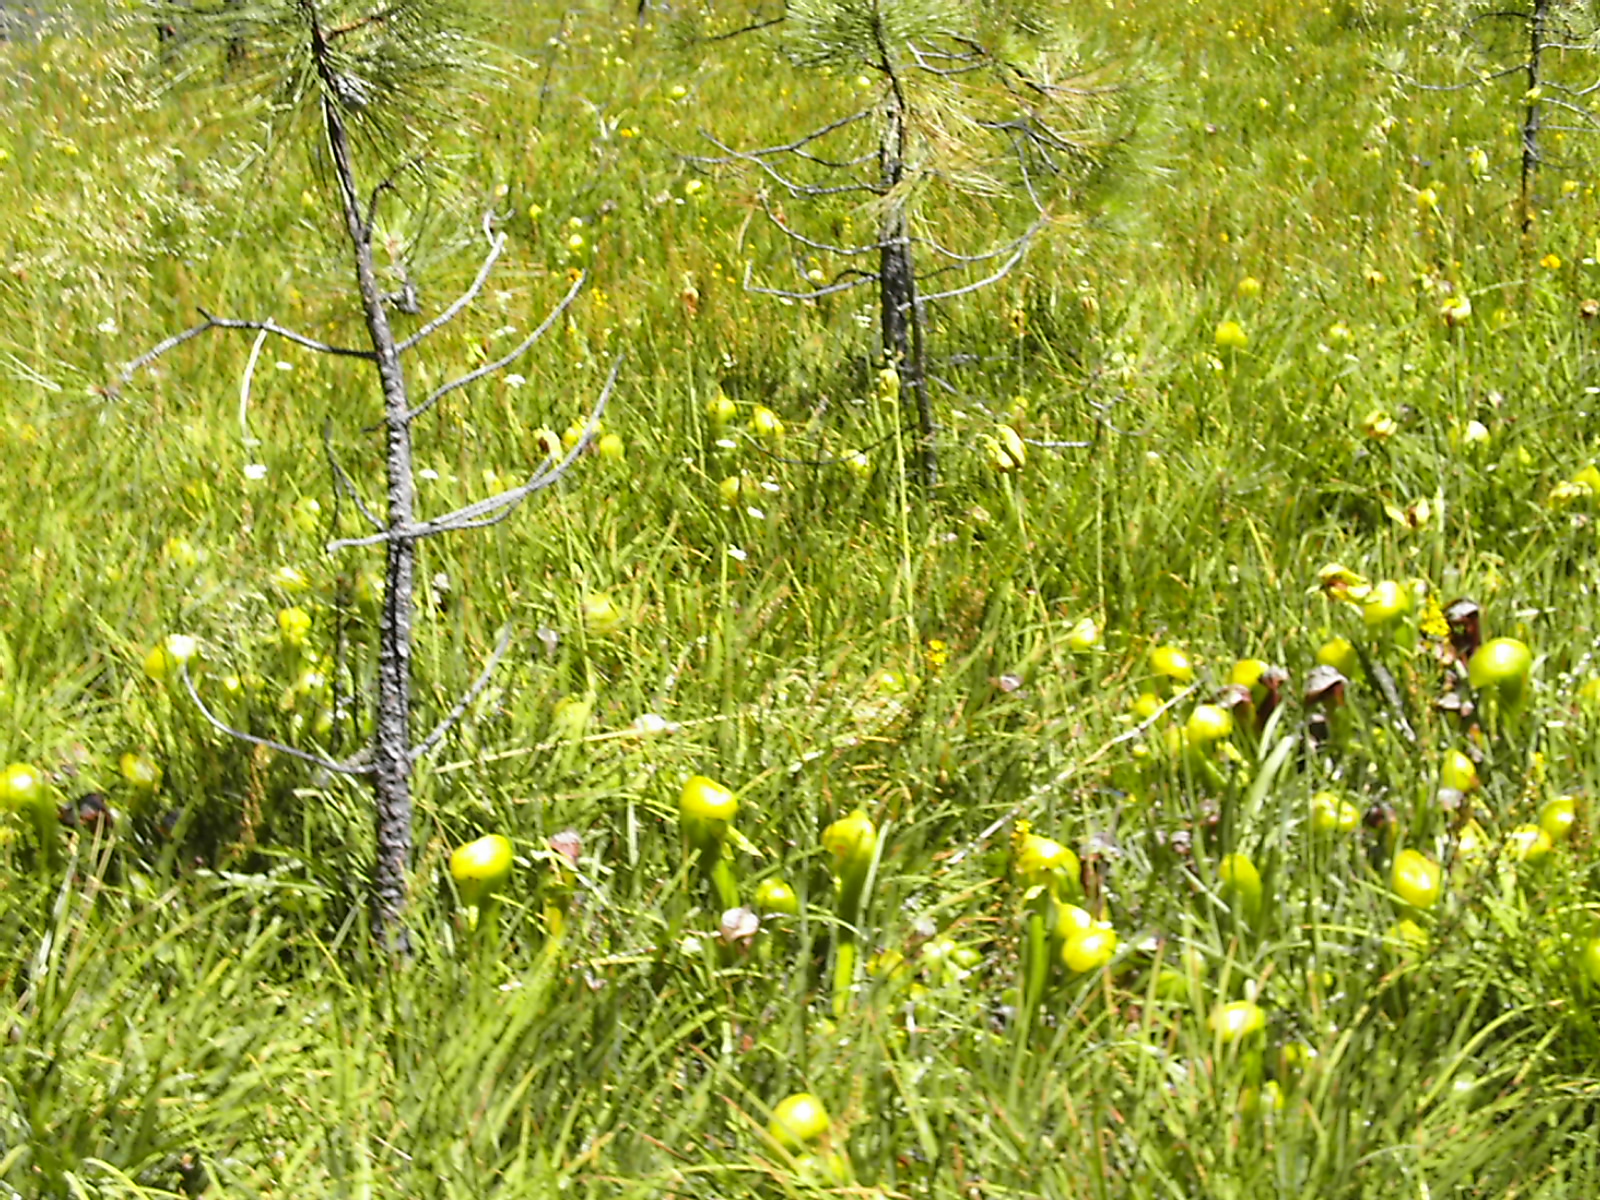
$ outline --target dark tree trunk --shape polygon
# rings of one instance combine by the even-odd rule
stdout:
[[[377,852],[374,879],[374,920],[382,940],[393,950],[406,952],[409,942],[403,925],[412,843],[412,820],[410,726],[410,667],[416,546],[409,533],[414,520],[414,484],[408,392],[397,344],[387,316],[372,247],[372,229],[362,214],[346,128],[334,96],[340,95],[340,82],[333,78],[312,0],[305,0],[318,64],[326,90],[323,109],[348,234],[353,250],[359,293],[383,393],[389,539],[386,543],[385,589],[380,630],[372,778],[375,795]]]
[[[1534,0],[1529,29],[1529,52],[1526,77],[1529,98],[1522,130],[1521,187],[1522,217],[1522,234],[1529,234],[1535,218],[1534,180],[1540,163],[1539,137],[1542,125],[1542,107],[1537,90],[1541,86],[1542,68],[1542,55],[1545,44],[1550,0]]]
[[[879,150],[883,184],[889,207],[880,225],[880,260],[879,277],[881,334],[884,354],[901,376],[903,406],[915,413],[918,441],[915,462],[920,483],[930,488],[937,483],[937,456],[931,407],[927,391],[914,260],[903,198],[895,194],[904,177],[904,115],[896,93],[895,102],[888,113]]]

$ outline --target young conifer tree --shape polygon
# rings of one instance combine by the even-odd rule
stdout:
[[[792,63],[823,81],[864,80],[867,104],[777,145],[744,149],[716,130],[705,131],[722,155],[702,162],[744,164],[763,178],[762,210],[781,236],[835,265],[831,277],[818,286],[796,289],[745,283],[752,292],[810,301],[875,284],[882,354],[898,374],[909,426],[916,430],[915,468],[925,486],[937,480],[936,419],[928,387],[927,314],[939,305],[998,282],[1019,266],[1033,242],[1071,207],[1073,189],[1104,164],[1115,139],[1119,89],[1082,61],[1059,22],[1060,6],[1015,0],[789,0],[781,18],[752,24]],[[867,213],[873,232],[870,240],[842,245],[800,230],[772,200],[774,193],[805,201],[819,221],[845,204]],[[1011,231],[991,245],[961,244],[961,202],[976,198],[1013,220]]]
[[[124,385],[149,363],[200,334],[216,330],[252,330],[260,342],[272,337],[363,364],[376,388],[369,431],[383,440],[384,503],[370,506],[327,443],[335,485],[369,527],[369,533],[331,541],[330,553],[382,548],[384,563],[371,744],[344,762],[232,729],[211,714],[185,673],[192,699],[212,723],[235,737],[271,747],[332,772],[366,777],[373,785],[377,847],[372,900],[373,920],[384,943],[398,951],[408,946],[403,923],[412,846],[412,772],[417,760],[437,746],[483,688],[510,641],[506,632],[477,681],[424,738],[412,732],[412,649],[418,544],[427,538],[490,526],[507,518],[524,500],[561,479],[589,442],[588,433],[563,456],[549,455],[518,485],[450,512],[423,515],[417,501],[412,442],[414,422],[453,393],[506,369],[526,352],[574,301],[585,280],[577,278],[541,323],[502,358],[459,375],[422,398],[413,394],[407,366],[431,337],[477,302],[507,243],[488,213],[482,222],[486,248],[476,276],[466,291],[432,313],[425,312],[403,262],[399,291],[385,291],[375,250],[382,211],[410,187],[425,188],[428,134],[450,116],[450,103],[473,63],[463,10],[450,0],[201,0],[183,13],[186,52],[201,55],[208,40],[224,48],[231,72],[245,58],[233,82],[255,85],[279,142],[295,138],[308,148],[322,181],[328,216],[347,248],[352,298],[365,326],[366,345],[338,346],[310,338],[269,317],[225,318],[202,310],[200,323],[162,342],[124,368]],[[587,424],[591,433],[616,381],[615,366]],[[406,333],[396,327],[395,311],[420,317]],[[256,356],[245,367],[244,397]]]
[[[1443,10],[1427,61],[1400,61],[1396,71],[1409,85],[1430,91],[1501,90],[1519,113],[1516,154],[1520,230],[1530,236],[1543,199],[1538,192],[1538,175],[1543,165],[1558,165],[1575,174],[1588,167],[1582,145],[1600,130],[1595,101],[1600,92],[1600,16],[1594,6],[1581,0],[1537,0],[1509,5],[1480,0],[1458,0]],[[1471,150],[1474,173],[1485,178],[1495,174],[1490,152],[1477,146]],[[1438,82],[1440,65],[1467,78],[1465,82]],[[1553,150],[1547,132],[1555,134],[1564,148]]]

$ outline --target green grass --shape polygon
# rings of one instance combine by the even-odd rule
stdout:
[[[247,443],[237,413],[250,336],[208,335],[113,392],[119,365],[212,309],[356,344],[363,336],[314,149],[260,154],[261,126],[226,86],[177,81],[144,22],[105,19],[0,46],[0,755],[46,771],[53,804],[102,790],[119,816],[109,836],[6,817],[0,871],[0,1191],[28,1197],[548,1196],[1591,1197],[1600,1183],[1597,995],[1577,961],[1600,927],[1596,872],[1596,589],[1594,496],[1552,504],[1551,491],[1594,461],[1596,192],[1580,166],[1550,165],[1528,241],[1516,213],[1521,84],[1450,93],[1406,89],[1393,73],[1455,80],[1461,50],[1403,4],[1213,6],[1167,0],[1083,12],[1087,56],[1131,83],[1135,135],[1015,275],[934,317],[943,481],[929,497],[905,482],[892,409],[876,399],[871,301],[789,307],[742,290],[747,262],[777,276],[790,255],[762,226],[751,176],[691,167],[706,125],[747,146],[774,143],[849,109],[854,80],[788,71],[756,36],[686,53],[672,27],[634,23],[634,6],[493,5],[492,75],[431,149],[429,190],[406,182],[386,218],[433,313],[473,277],[489,204],[512,241],[484,299],[416,360],[423,387],[501,354],[589,267],[593,279],[569,317],[506,378],[459,392],[417,426],[422,502],[432,512],[484,495],[540,459],[537,432],[582,418],[618,351],[627,353],[605,426],[626,441],[624,462],[586,456],[565,483],[495,530],[425,546],[416,666],[423,729],[471,682],[507,620],[516,641],[499,674],[418,778],[412,960],[380,959],[363,915],[373,836],[367,791],[220,736],[142,664],[167,632],[203,639],[206,698],[250,731],[346,754],[361,741],[375,630],[365,591],[377,559],[321,550],[360,521],[334,505],[321,432],[376,495],[378,398],[360,369],[270,342],[255,373]],[[1486,634],[1523,637],[1538,657],[1527,715],[1474,736],[1443,709],[1439,639],[1369,638],[1359,611],[1316,585],[1327,563],[1479,602]],[[1026,899],[1008,864],[1016,821],[1087,854],[1098,846],[1120,952],[1106,971],[1051,974],[1038,1013],[1021,1014]],[[679,839],[678,789],[697,772],[737,791],[740,887],[787,879],[801,904],[742,951],[718,946],[716,904]],[[1245,656],[1287,668],[1284,715],[1213,773],[1164,742]],[[833,1013],[834,882],[821,831],[859,807],[880,830],[850,1003]],[[471,931],[449,885],[449,850],[488,831],[512,837],[520,863],[500,913]],[[1404,846],[1452,863],[1421,954],[1397,953],[1388,862]],[[1332,635],[1360,645],[1335,750],[1309,748],[1302,685]],[[844,1170],[784,1153],[764,1132],[774,1104],[802,1089],[823,1099]],[[1492,854],[1471,867],[1436,786],[1443,753],[1474,745],[1484,786],[1468,799]],[[1160,643],[1185,647],[1198,687],[1142,734],[1129,715]],[[1501,839],[1558,793],[1578,796],[1577,830],[1538,866],[1510,863]],[[1386,829],[1316,836],[1309,798],[1323,789],[1395,818]],[[1260,916],[1235,914],[1217,864],[1237,850],[1262,872]],[[1039,442],[1016,475],[994,473],[982,446],[1002,418]],[[1266,1030],[1231,1047],[1208,1024],[1219,1005],[1249,998],[1266,1010]],[[606,591],[626,616],[615,633],[586,631],[582,603]],[[742,433],[756,403],[789,426],[775,454]],[[297,604],[313,619],[306,648],[284,644],[276,614]],[[1004,213],[932,211],[981,242]],[[160,764],[154,794],[123,780],[125,752]],[[809,464],[872,445],[873,475]],[[719,481],[752,478],[751,512],[721,504]],[[1474,310],[1453,330],[1439,316],[1447,282]],[[583,853],[569,874],[547,840],[572,829]],[[719,387],[740,406],[731,431],[705,415]],[[1068,640],[1084,616],[1104,632],[1092,651]],[[1213,344],[1222,320],[1243,325],[1243,349]],[[863,220],[844,206],[814,214],[825,228]]]

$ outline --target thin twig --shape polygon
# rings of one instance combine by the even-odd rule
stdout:
[[[564,475],[590,442],[613,389],[622,359],[620,354],[613,364],[605,386],[587,422],[583,435],[560,461],[551,466],[549,457],[522,486],[506,490],[433,519],[363,537],[340,539],[330,542],[327,547],[329,553],[351,548],[358,548],[405,540],[415,541],[445,533],[487,527],[501,522],[527,497],[552,485]]]
[[[698,43],[709,44],[727,40],[774,26],[782,23],[786,18],[786,14],[781,14],[776,17],[754,23],[729,31],[696,39]]]
[[[330,419],[324,423],[324,442],[327,459],[335,482],[336,496],[341,493],[348,495],[359,511],[376,530],[380,531],[385,528],[384,523],[365,503],[353,481],[343,467],[337,456],[332,439],[332,423]]]
[[[838,246],[812,239],[794,230],[775,214],[768,203],[767,195],[764,191],[759,198],[763,212],[772,223],[787,237],[809,248],[845,257],[861,256],[880,252],[895,242],[880,242],[852,247]],[[900,244],[908,244],[908,240],[902,240]]]
[[[585,271],[572,285],[568,292],[542,323],[504,357],[439,387],[424,401],[406,413],[406,422],[413,421],[427,412],[447,394],[507,367],[535,344],[572,303],[587,280],[588,276]],[[367,430],[373,432],[377,427]]]
[[[375,360],[374,351],[335,346],[312,339],[285,328],[272,321],[253,321],[219,318],[202,309],[197,309],[205,319],[201,324],[167,338],[125,365],[112,392],[116,394],[141,370],[171,350],[213,329],[234,329],[253,330],[263,334],[274,334],[309,349],[333,355]]]
[[[842,292],[876,281],[877,275],[853,270],[842,271],[834,283],[809,292],[802,292],[759,286],[749,282],[754,267],[747,265],[744,286],[745,290],[753,294],[773,295],[782,298],[800,301],[813,300]]]
[[[973,62],[970,55],[964,56],[926,52],[920,49],[914,43],[907,41],[905,45],[921,70],[941,78],[952,78],[988,69],[990,64],[985,61]],[[933,65],[931,59],[937,57],[946,57],[958,61],[966,61],[967,65],[956,67],[940,67]]]
[[[881,195],[882,189],[876,185],[858,182],[840,185],[824,186],[804,184],[790,178],[779,171],[763,157],[766,151],[751,153],[738,151],[721,142],[708,132],[702,131],[702,135],[731,157],[732,161],[738,161],[757,166],[793,196],[817,197],[862,192]],[[696,161],[712,163],[724,163],[731,160],[705,158]]]
[[[427,737],[410,751],[410,759],[413,765],[438,745],[450,729],[484,690],[511,642],[512,627],[508,624],[502,631],[495,648],[479,676],[448,713]]]
[[[254,372],[269,332],[263,329],[258,334],[253,344],[241,382],[240,401],[238,414],[242,440],[246,446],[259,445],[259,440],[251,436],[248,426],[248,412]]]
[[[1026,244],[1015,252],[999,270],[986,277],[959,288],[918,296],[914,303],[919,307],[935,302],[956,297],[980,290],[1006,277],[1024,257],[1026,250]]]
[[[842,128],[871,116],[874,110],[864,109],[827,123],[791,142],[744,152],[733,150],[725,146],[709,132],[701,129],[701,134],[726,152],[738,158],[773,156],[794,152]]]
[[[412,348],[460,314],[480,293],[506,244],[506,235],[500,234],[492,240],[489,251],[476,277],[468,289],[440,314],[426,323],[411,335],[397,344],[396,351],[403,353]]]
[[[757,452],[774,461],[791,465],[820,467],[838,465],[848,462],[852,454],[864,454],[904,434],[916,432],[912,426],[898,426],[889,432],[842,455],[819,459],[803,459],[777,454],[761,444],[753,435],[746,434],[745,439]]]
[[[373,350],[336,346],[316,340],[284,327],[271,320],[258,321],[216,317],[201,307],[198,311],[212,327],[225,329],[265,331],[284,338],[307,349],[336,356],[375,360],[376,354]]]
[[[370,774],[372,768],[370,764],[338,762],[292,747],[272,739],[259,737],[231,727],[215,716],[201,698],[190,674],[186,661],[179,664],[180,673],[192,701],[204,719],[219,731],[236,739],[294,757],[334,773],[352,775]]]
[[[1398,72],[1393,72],[1395,79],[1404,86],[1424,91],[1444,93],[1464,90],[1479,87],[1489,82],[1525,71],[1527,67],[1526,63],[1520,63],[1488,72],[1468,82],[1451,85],[1436,85],[1426,84]]]
[[[118,382],[119,387],[127,383],[133,375],[168,351],[214,328],[210,321],[169,337],[126,365],[123,370]]]
[[[1029,240],[1045,227],[1049,218],[1041,217],[1019,236],[1006,244],[994,247],[987,251],[972,255],[952,251],[930,238],[922,238],[916,239],[919,244],[926,245],[936,253],[961,265],[969,265],[992,260],[1025,247]]]

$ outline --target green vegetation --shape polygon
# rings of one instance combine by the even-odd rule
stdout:
[[[413,667],[420,730],[448,714],[510,624],[513,648],[416,776],[409,956],[391,957],[372,928],[373,794],[359,782],[219,733],[190,703],[179,666],[231,726],[339,760],[370,740],[382,549],[324,550],[365,527],[331,484],[324,434],[367,497],[382,491],[381,397],[354,365],[277,340],[196,338],[118,388],[122,366],[208,311],[358,345],[364,329],[321,142],[267,144],[251,49],[167,41],[120,3],[0,45],[0,567],[0,1195],[34,1197],[1058,1196],[1063,1197],[1591,1197],[1600,1191],[1600,983],[1597,347],[1600,224],[1582,136],[1551,116],[1524,230],[1525,79],[1433,92],[1474,55],[1451,12],[1392,3],[1068,6],[1078,61],[1114,83],[1134,131],[1064,184],[1025,261],[991,287],[925,311],[940,483],[924,491],[870,288],[799,303],[746,291],[745,280],[825,280],[847,265],[765,230],[758,180],[739,164],[705,164],[704,127],[737,147],[775,146],[856,110],[882,81],[777,57],[778,27],[692,45],[774,15],[754,3],[637,20],[637,5],[474,2],[492,72],[452,100],[419,172],[400,175],[375,240],[384,286],[416,286],[422,314],[390,313],[404,337],[466,289],[482,264],[485,210],[508,244],[483,297],[408,363],[419,396],[510,351],[589,272],[586,288],[523,361],[446,397],[415,425],[420,512],[441,513],[501,491],[577,440],[619,352],[626,355],[594,449],[515,521],[420,549]],[[953,229],[970,249],[1016,236],[1012,206],[953,189],[906,208],[913,237]],[[833,245],[871,241],[883,212],[848,198],[807,206],[808,236]],[[1550,79],[1576,89],[1591,56],[1547,50]]]

